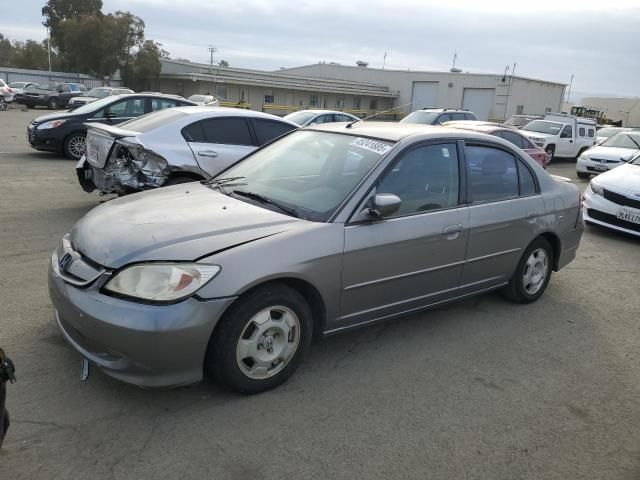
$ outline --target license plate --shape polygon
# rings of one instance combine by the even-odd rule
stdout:
[[[596,165],[594,168],[595,171],[598,171],[603,172],[608,171],[608,167],[605,165]]]
[[[617,218],[628,222],[636,224],[640,224],[640,213],[636,213],[626,210],[620,210],[617,214]]]

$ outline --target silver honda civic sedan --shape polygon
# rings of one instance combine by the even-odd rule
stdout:
[[[85,215],[62,240],[50,261],[49,288],[57,323],[64,337],[83,357],[112,377],[144,387],[177,386],[199,381],[207,374],[240,393],[256,393],[279,385],[294,372],[309,349],[312,338],[390,319],[499,288],[516,303],[535,302],[547,288],[552,274],[574,260],[583,230],[579,190],[566,179],[551,176],[525,153],[503,139],[474,132],[420,125],[363,122],[317,126],[295,131],[263,147],[210,180],[134,194],[102,204]]]

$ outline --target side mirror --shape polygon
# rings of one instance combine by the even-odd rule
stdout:
[[[387,217],[397,212],[401,205],[401,200],[397,195],[386,193],[380,193],[382,194],[377,194],[369,199],[366,206],[369,214],[376,217],[381,218]]]
[[[107,111],[105,113],[105,117],[108,118],[115,118],[116,116],[115,112]]]

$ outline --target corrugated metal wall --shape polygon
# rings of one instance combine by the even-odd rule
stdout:
[[[26,81],[38,83],[45,83],[54,81],[63,82],[70,82],[81,83],[90,88],[103,86],[104,82],[100,79],[88,75],[76,73],[54,72],[36,70],[18,69],[4,67],[0,67],[0,76],[7,84],[16,81]],[[110,85],[116,87],[121,86],[121,81],[119,77],[111,80]]]

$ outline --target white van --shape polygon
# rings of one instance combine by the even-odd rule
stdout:
[[[578,158],[583,151],[596,144],[596,120],[565,114],[555,113],[546,115],[543,120],[534,120],[521,128],[520,132],[529,137],[538,146],[544,148],[550,157],[569,158]]]

